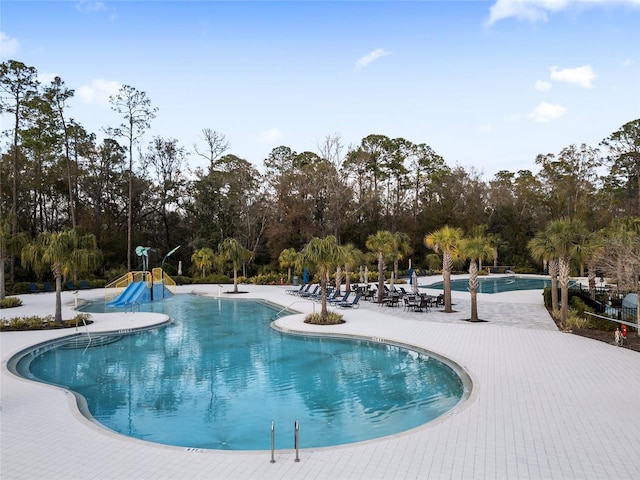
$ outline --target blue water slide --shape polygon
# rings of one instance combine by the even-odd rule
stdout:
[[[131,282],[127,287],[117,298],[107,304],[107,306],[112,307],[119,307],[127,305],[135,302],[139,300],[141,296],[146,292],[147,286],[145,282]]]

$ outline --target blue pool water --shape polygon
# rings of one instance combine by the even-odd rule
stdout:
[[[478,293],[485,293],[489,294],[506,292],[524,290],[542,290],[546,287],[551,285],[550,279],[546,278],[532,278],[512,276],[504,277],[479,277]],[[451,281],[451,289],[454,291],[460,291],[464,292],[468,291],[469,281],[466,279],[456,279]],[[443,282],[437,282],[424,287],[434,289],[443,289]]]
[[[451,410],[467,393],[461,379],[451,367],[426,353],[374,342],[285,335],[269,327],[277,309],[263,302],[178,295],[169,299],[143,305],[143,309],[168,313],[175,321],[166,327],[111,337],[95,337],[91,347],[77,339],[33,350],[18,362],[17,371],[26,376],[69,388],[85,397],[91,415],[101,424],[119,433],[148,441],[185,447],[234,450],[269,450],[271,446],[271,421],[275,421],[276,449],[294,448],[294,421],[299,420],[301,448],[346,444],[401,432],[421,425]]]

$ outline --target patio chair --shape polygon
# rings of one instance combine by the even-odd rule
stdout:
[[[44,282],[43,287],[44,291],[47,292],[52,292],[56,290],[51,286],[51,285],[49,282]]]
[[[353,300],[354,301],[348,302],[349,301],[341,302],[337,305],[341,308],[359,308],[359,303],[358,303],[362,295],[360,294],[356,294],[356,295]]]
[[[41,293],[42,291],[42,289],[41,291],[36,283],[30,283],[29,287],[30,289],[30,293]]]
[[[435,301],[435,305],[438,306],[444,306],[444,294],[440,294],[436,297]]]
[[[414,311],[419,310],[421,306],[421,301],[420,299],[415,297],[416,296],[406,296],[403,298],[404,306],[404,310],[407,311],[411,310]]]
[[[88,281],[84,280],[80,282],[80,288],[83,289],[89,289],[90,287]]]

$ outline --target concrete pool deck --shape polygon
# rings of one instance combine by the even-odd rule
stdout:
[[[303,324],[301,315],[280,318],[279,327],[297,331],[351,335],[410,344],[447,357],[466,369],[475,383],[470,401],[428,425],[400,434],[358,444],[330,448],[304,449],[304,425],[300,424],[300,462],[295,462],[295,451],[276,451],[274,464],[270,463],[270,452],[231,452],[180,448],[148,443],[113,433],[80,415],[74,396],[62,388],[44,385],[18,378],[7,369],[7,360],[27,347],[74,331],[0,332],[2,368],[0,374],[0,478],[5,479],[353,479],[484,479],[640,479],[640,355],[636,352],[558,331],[543,305],[540,292],[524,291],[490,295],[479,294],[479,316],[488,322],[473,324],[463,320],[469,316],[469,293],[452,292],[456,313],[446,314],[434,309],[426,313],[404,312],[402,308],[389,308],[362,301],[360,309],[342,309],[347,324],[321,327]],[[319,305],[285,294],[292,287],[242,285],[240,298],[262,298],[304,313],[319,309]],[[143,313],[93,315],[92,332],[137,328],[164,320],[162,315]],[[53,311],[54,293],[23,295],[23,306],[0,311],[0,319],[33,314],[47,315]],[[179,293],[197,293],[218,296],[221,290],[217,285],[179,286]],[[64,318],[72,318],[73,292],[63,292]],[[77,295],[85,299],[102,299],[102,290],[84,290]],[[420,278],[421,284],[436,282],[438,277]]]

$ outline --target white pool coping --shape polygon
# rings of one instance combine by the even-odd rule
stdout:
[[[304,324],[300,315],[280,318],[280,328],[306,332],[354,335],[408,344],[445,356],[468,371],[474,382],[472,398],[460,408],[426,426],[378,440],[334,448],[305,449],[302,424],[300,461],[296,463],[294,451],[275,451],[275,463],[270,463],[270,452],[227,452],[171,447],[139,441],[110,432],[80,415],[74,396],[63,389],[20,379],[7,370],[7,360],[28,346],[71,333],[67,331],[1,332],[0,339],[2,366],[0,374],[0,476],[4,479],[357,479],[491,478],[636,479],[640,472],[640,353],[558,331],[542,304],[542,293],[528,291],[479,296],[479,316],[488,322],[473,324],[463,320],[469,316],[469,293],[453,292],[455,313],[447,314],[433,310],[427,313],[404,312],[402,308],[389,308],[366,302],[357,310],[343,310],[347,324],[321,327]],[[90,332],[137,328],[166,320],[159,314],[129,313],[94,315]],[[320,306],[286,294],[287,286],[241,286],[243,298],[260,298],[307,313]],[[54,293],[23,295],[24,306],[0,311],[0,318],[53,313]],[[222,294],[229,286],[196,285],[179,287],[179,293]],[[73,316],[74,293],[63,292],[65,319]],[[101,290],[80,290],[78,298],[97,299],[104,295]],[[435,277],[419,278],[422,285],[439,280]]]

